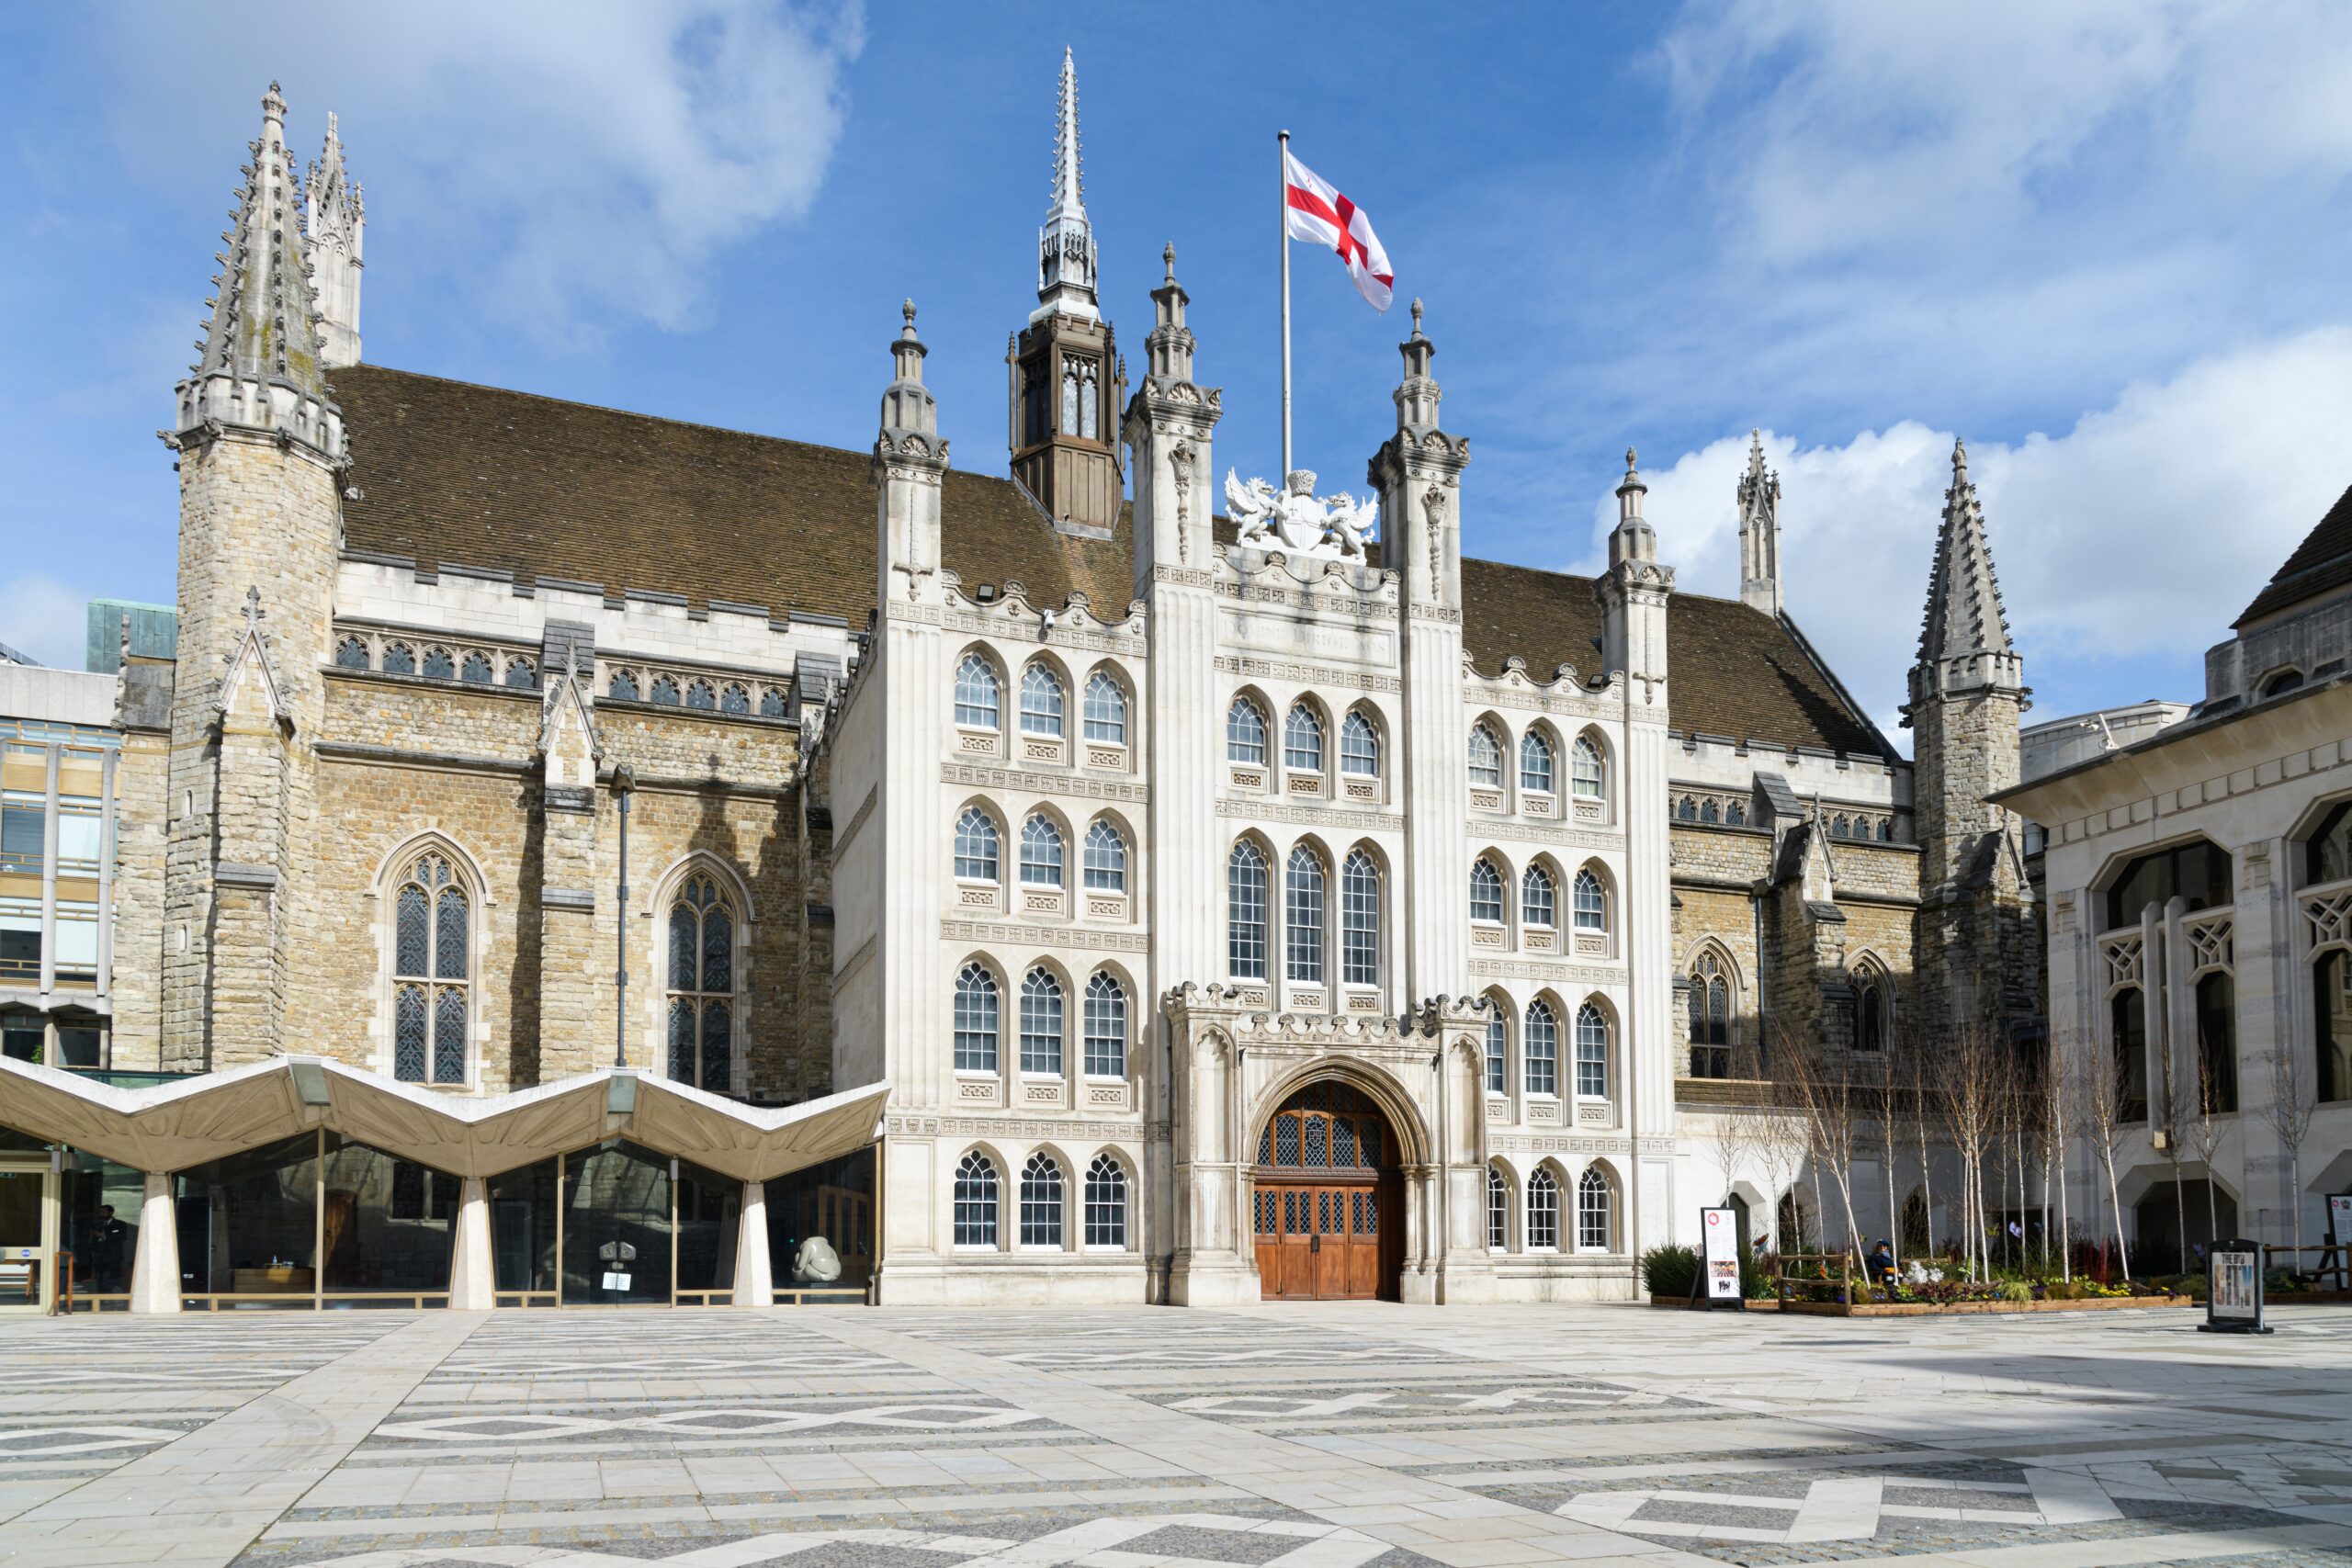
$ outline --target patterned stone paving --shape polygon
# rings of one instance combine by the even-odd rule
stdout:
[[[2352,1308],[2291,1311],[2260,1341],[2198,1336],[2189,1312],[1837,1323],[1592,1306],[1427,1309],[1333,1303],[1228,1311],[382,1313],[0,1324],[0,1568],[200,1562],[220,1568],[445,1568],[451,1564],[814,1568],[820,1564],[1361,1564],[1891,1562],[1997,1568],[2115,1564],[2352,1566]]]

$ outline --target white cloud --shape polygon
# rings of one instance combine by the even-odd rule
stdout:
[[[571,0],[486,5],[462,0],[424,0],[396,7],[266,7],[231,28],[201,7],[125,13],[103,47],[150,89],[126,94],[119,130],[129,155],[169,162],[174,181],[186,172],[190,92],[234,82],[251,129],[268,74],[278,75],[289,102],[288,142],[302,158],[315,155],[329,108],[338,112],[354,175],[367,189],[371,220],[401,236],[397,248],[370,248],[379,270],[474,294],[482,310],[548,337],[593,334],[599,321],[636,318],[673,328],[699,319],[707,265],[718,248],[805,212],[819,189],[847,113],[842,72],[864,45],[860,10],[797,9],[757,0]],[[229,184],[235,143],[196,150],[219,164],[209,176]],[[165,138],[167,150],[141,153],[137,142]]]
[[[2029,680],[2062,674],[2068,660],[2195,652],[2228,635],[2228,625],[2352,479],[2341,433],[2352,424],[2352,330],[2330,328],[2203,360],[2165,381],[2136,383],[2059,435],[2031,434],[2017,445],[1971,441],[1968,448],[2014,636],[2027,655]],[[1915,654],[1935,534],[1948,484],[1953,433],[1909,420],[1838,443],[1807,446],[1790,434],[1765,433],[1768,460],[1782,476],[1783,580],[1790,611],[1875,716],[1889,723]],[[1646,512],[1682,590],[1736,596],[1739,586],[1735,486],[1747,457],[1746,433],[1718,440],[1650,473]],[[1611,494],[1595,502],[1592,559],[1599,559],[1617,509]],[[2199,696],[2196,690],[2136,695]]]
[[[73,670],[83,669],[86,651],[86,593],[42,574],[23,574],[0,581],[0,641],[44,665]]]

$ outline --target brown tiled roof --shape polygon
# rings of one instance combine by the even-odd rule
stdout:
[[[2352,487],[2347,489],[2237,619],[2236,627],[2352,582]]]
[[[421,567],[464,566],[600,584],[608,592],[650,592],[837,616],[862,627],[873,605],[876,511],[865,453],[664,420],[365,365],[334,374],[353,459],[345,513],[346,548],[413,558]],[[1881,741],[1787,626],[1737,603],[1677,593],[1668,609],[1676,727],[1730,738],[1868,754],[1882,751]],[[950,470],[943,494],[943,558],[968,585],[1016,581],[1041,605],[1083,591],[1099,615],[1119,616],[1132,595],[1130,522],[1124,513],[1110,541],[1061,536],[1011,480]],[[1515,656],[1540,680],[1566,662],[1589,678],[1597,669],[1600,618],[1589,579],[1486,561],[1464,560],[1465,646],[1480,669],[1493,672]]]

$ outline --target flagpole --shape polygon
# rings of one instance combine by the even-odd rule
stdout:
[[[1277,132],[1280,161],[1278,171],[1278,236],[1281,248],[1281,468],[1277,485],[1285,486],[1292,465],[1290,271],[1287,228],[1287,144],[1290,132],[1285,129]]]

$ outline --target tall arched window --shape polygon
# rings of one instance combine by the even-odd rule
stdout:
[[[1321,985],[1324,981],[1326,874],[1322,858],[1312,849],[1303,844],[1295,847],[1287,861],[1285,879],[1285,939],[1287,979],[1303,984]]]
[[[1689,979],[1688,1007],[1691,1075],[1695,1077],[1724,1078],[1729,1077],[1730,1034],[1730,981],[1721,956],[1711,949],[1702,951],[1693,964]]]
[[[1057,739],[1063,737],[1065,723],[1065,692],[1060,679],[1052,668],[1041,661],[1030,664],[1022,675],[1020,726],[1023,734]]]
[[[2214,970],[2198,979],[2195,995],[2199,1104],[2206,1111],[2217,1115],[2238,1111],[2236,1060],[2234,978],[2229,971]]]
[[[2352,1099],[2352,951],[2338,946],[2321,954],[2312,965],[2316,1060],[2315,1096],[2322,1102]]]
[[[1089,890],[1122,893],[1127,891],[1127,845],[1123,834],[1107,819],[1099,818],[1089,827],[1083,848],[1085,886]]]
[[[1606,1098],[1609,1091],[1609,1031],[1606,1018],[1597,1005],[1589,1001],[1580,1007],[1576,1018],[1577,1091],[1579,1097]]]
[[[1532,1002],[1526,1010],[1522,1032],[1522,1055],[1526,1092],[1532,1095],[1555,1096],[1558,1090],[1558,1021],[1549,1004],[1540,999]]]
[[[1584,798],[1599,798],[1603,795],[1605,787],[1603,759],[1599,746],[1588,736],[1579,736],[1574,745],[1571,759],[1571,790],[1575,795]]]
[[[957,1247],[996,1248],[999,1244],[999,1178],[993,1163],[977,1149],[965,1155],[956,1170],[954,1201],[954,1244]]]
[[[1884,976],[1872,967],[1865,966],[1854,976],[1854,1045],[1860,1052],[1876,1053],[1883,1050],[1888,993]]]
[[[1041,813],[1032,815],[1023,825],[1021,847],[1021,880],[1023,886],[1058,889],[1064,886],[1065,848],[1060,828],[1049,818]]]
[[[1000,878],[1000,833],[992,816],[976,805],[964,809],[956,824],[955,846],[955,874],[959,878],[996,883]]]
[[[447,855],[427,850],[409,863],[396,884],[393,979],[394,1077],[401,1081],[462,1085],[468,1077],[471,904]]]
[[[998,1071],[1001,1032],[999,987],[992,972],[985,965],[976,962],[964,965],[957,976],[954,1008],[954,1064],[956,1070],[992,1073]]]
[[[1549,1168],[1539,1167],[1529,1179],[1526,1198],[1526,1247],[1530,1250],[1553,1251],[1559,1247],[1559,1191],[1557,1180]]]
[[[1610,1251],[1611,1243],[1612,1193],[1608,1179],[1597,1168],[1588,1168],[1579,1179],[1577,1189],[1577,1247],[1584,1251]]]
[[[1340,769],[1343,774],[1364,777],[1376,776],[1379,772],[1379,751],[1377,736],[1371,723],[1361,711],[1351,710],[1342,721],[1340,738]]]
[[[1095,743],[1126,745],[1128,711],[1126,694],[1121,683],[1106,671],[1098,670],[1090,677],[1083,696],[1083,724],[1085,739]]]
[[[1483,721],[1474,726],[1468,743],[1468,760],[1469,780],[1473,787],[1500,788],[1502,781],[1502,753],[1500,742],[1492,728]]]
[[[1000,728],[1001,699],[1001,681],[994,665],[978,652],[967,652],[960,661],[956,673],[955,702],[955,721],[959,726],[993,730]]]
[[[1551,794],[1555,785],[1555,754],[1550,739],[1540,730],[1531,729],[1522,737],[1520,750],[1521,788],[1524,793]]]
[[[1228,859],[1228,959],[1230,974],[1237,978],[1262,979],[1266,976],[1268,899],[1267,868],[1264,856],[1252,840],[1238,840]]]
[[[732,1089],[735,915],[713,876],[695,872],[681,884],[669,913],[668,1058],[671,1079],[723,1094]]]
[[[1572,898],[1575,929],[1581,933],[1601,933],[1607,931],[1607,904],[1605,892],[1599,875],[1589,867],[1578,872],[1573,883]]]
[[[1474,861],[1470,873],[1470,918],[1475,921],[1499,923],[1505,919],[1501,875],[1494,864],[1483,856]]]
[[[1098,971],[1089,979],[1084,997],[1083,1032],[1083,1071],[1090,1077],[1122,1077],[1125,1075],[1127,1030],[1127,995],[1122,983],[1107,971]]]
[[[1085,1247],[1125,1249],[1126,1243],[1127,1210],[1127,1183],[1124,1168],[1111,1154],[1099,1154],[1088,1168],[1085,1184],[1084,1243]]]
[[[1268,728],[1265,712],[1249,697],[1236,697],[1228,710],[1227,727],[1227,757],[1229,761],[1262,766],[1267,761]]]
[[[1522,877],[1521,917],[1523,925],[1536,929],[1550,929],[1555,925],[1555,886],[1550,872],[1541,865],[1530,865]]]
[[[1020,1008],[1020,1070],[1025,1074],[1057,1076],[1062,1073],[1065,1021],[1065,998],[1061,983],[1052,972],[1041,967],[1031,970],[1023,980]]]
[[[1060,1247],[1063,1243],[1064,1179],[1060,1166],[1052,1156],[1042,1152],[1032,1155],[1023,1170],[1021,1183],[1021,1245],[1025,1247]]]
[[[1319,714],[1306,702],[1293,705],[1285,718],[1283,745],[1285,768],[1292,771],[1319,773],[1324,771],[1324,728]]]
[[[2147,1045],[2144,995],[2138,987],[2118,991],[2111,1002],[2113,1047],[2118,1121],[2139,1123],[2148,1119]]]
[[[1487,1172],[1487,1244],[1490,1251],[1500,1253],[1507,1250],[1509,1229],[1509,1184],[1498,1168],[1490,1164]]]
[[[1381,874],[1368,853],[1359,849],[1349,855],[1341,869],[1341,983],[1366,987],[1381,983]]]
[[[1507,1029],[1499,1006],[1490,1010],[1486,1031],[1486,1080],[1488,1092],[1498,1095],[1508,1093],[1508,1055]]]

